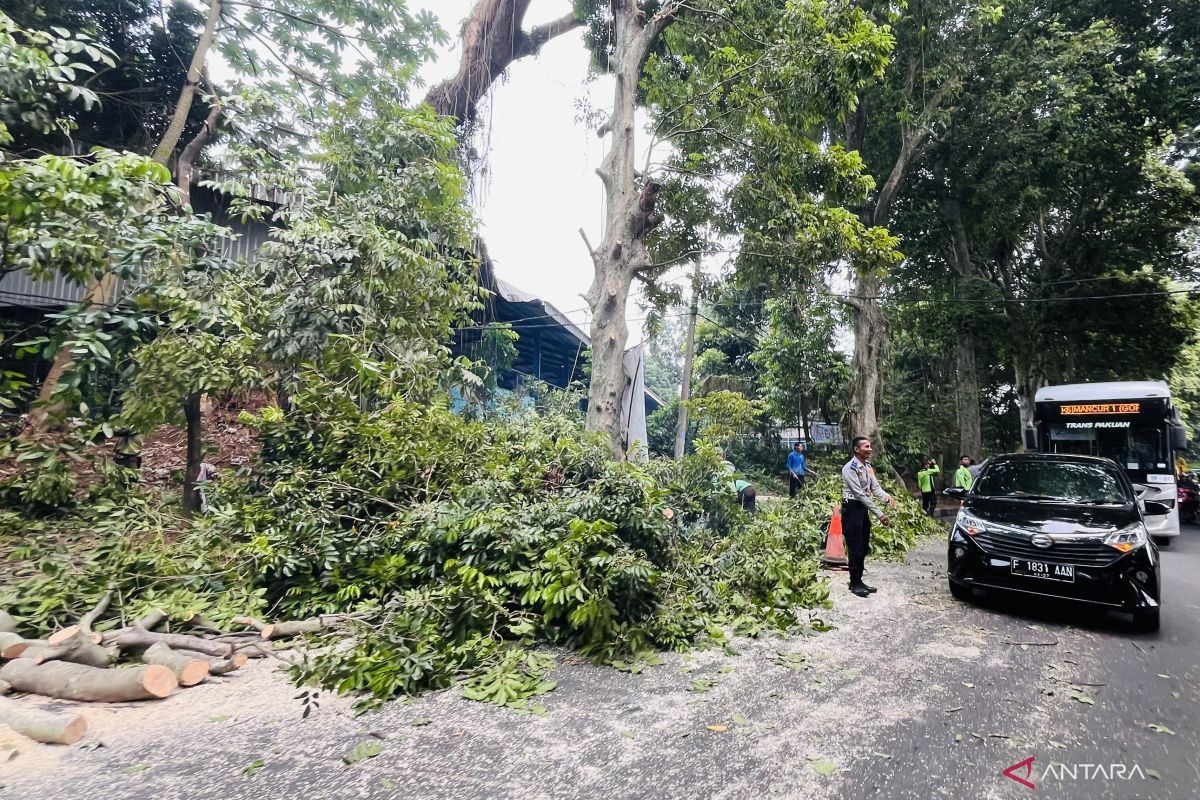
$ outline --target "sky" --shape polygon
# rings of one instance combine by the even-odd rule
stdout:
[[[589,77],[589,58],[580,28],[548,42],[539,54],[514,63],[483,105],[484,117],[478,149],[487,156],[485,171],[477,177],[473,204],[482,224],[482,234],[501,279],[551,302],[587,331],[586,303],[582,297],[592,282],[593,265],[578,230],[582,227],[594,244],[602,236],[604,193],[596,173],[608,143],[580,120],[580,107],[610,108],[613,84],[608,77]],[[456,73],[461,52],[458,33],[476,0],[417,0],[411,6],[430,8],[453,39],[436,61],[423,69],[422,77],[430,86]],[[570,9],[569,0],[532,0],[525,29],[560,16]],[[633,297],[628,310],[631,346],[640,340],[642,312]]]

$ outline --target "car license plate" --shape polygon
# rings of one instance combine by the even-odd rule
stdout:
[[[1068,564],[1058,564],[1014,558],[1011,561],[1011,572],[1015,575],[1067,582],[1075,582],[1075,566]]]

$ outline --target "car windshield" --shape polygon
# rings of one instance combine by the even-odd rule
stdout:
[[[1060,461],[1030,461],[994,462],[980,477],[972,492],[977,495],[1025,500],[1043,500],[1087,504],[1126,504],[1132,502],[1132,498],[1120,481],[1115,470],[1102,465]]]

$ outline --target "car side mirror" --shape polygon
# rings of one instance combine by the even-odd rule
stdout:
[[[1155,501],[1145,501],[1143,508],[1145,514],[1157,516],[1165,515],[1170,512],[1170,508],[1165,504]]]
[[[965,497],[967,493],[967,491],[961,487],[952,487],[944,490],[943,492],[943,496],[957,499],[961,499]]]
[[[1031,427],[1027,427],[1024,431],[1024,440],[1025,448],[1030,451],[1036,452],[1038,448],[1037,443],[1037,433],[1035,429]]]
[[[1188,446],[1187,435],[1187,429],[1181,425],[1176,425],[1171,427],[1172,441],[1172,446],[1174,450],[1186,450]]]

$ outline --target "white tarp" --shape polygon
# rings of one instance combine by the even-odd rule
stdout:
[[[644,460],[648,458],[645,401],[644,343],[631,348],[624,353],[623,362],[626,383],[621,405],[622,427],[627,455],[629,459]]]

